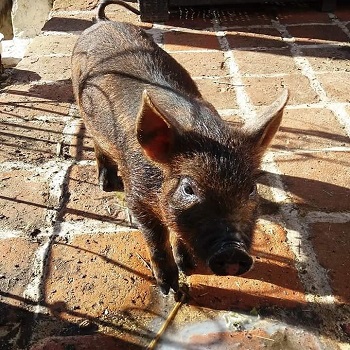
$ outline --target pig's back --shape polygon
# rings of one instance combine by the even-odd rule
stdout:
[[[79,39],[74,49],[74,57],[79,57],[80,73],[80,84],[84,84],[87,79],[89,80],[106,75],[115,75],[115,85],[129,94],[140,96],[145,87],[151,86],[155,88],[170,89],[185,95],[196,97],[201,97],[196,85],[190,77],[187,71],[181,66],[169,55],[157,46],[145,31],[131,24],[105,21],[101,21],[86,30]],[[133,86],[133,91],[130,91],[129,85]],[[121,84],[126,80],[125,85]]]
[[[136,119],[141,107],[143,91],[146,89],[164,111],[169,111],[177,119],[184,129],[213,134],[219,134],[223,122],[213,107],[202,99],[197,87],[186,70],[181,66],[168,54],[157,46],[144,31],[133,25],[106,21],[98,23],[86,30],[78,40],[73,52],[72,65],[72,75],[73,89],[86,125],[93,138],[105,152],[118,159],[125,164],[124,168],[130,168],[135,165],[130,160],[138,158],[141,165],[146,166],[136,137]]]

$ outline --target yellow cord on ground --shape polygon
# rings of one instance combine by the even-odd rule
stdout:
[[[179,309],[182,305],[185,299],[186,295],[183,291],[180,300],[176,302],[172,310],[169,314],[167,318],[153,340],[150,343],[147,348],[147,350],[154,350],[160,339],[170,324],[171,322],[175,317]]]

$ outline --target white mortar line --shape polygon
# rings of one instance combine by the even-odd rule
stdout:
[[[62,86],[67,85],[67,82],[54,80],[43,79],[39,79],[41,80],[31,82],[30,85],[33,86],[43,86],[47,85],[56,86]],[[65,118],[70,118],[67,116],[65,116]],[[35,96],[38,97],[40,96]],[[50,100],[49,98],[48,100]]]
[[[350,103],[346,102],[323,102],[321,101],[319,102],[307,104],[287,105],[286,107],[287,111],[288,109],[292,110],[297,109],[309,109],[307,108],[316,109],[320,109],[336,107],[350,107]]]
[[[58,164],[55,162],[56,166],[53,164],[50,170],[50,174],[46,174],[49,180],[49,202],[54,203],[52,209],[48,209],[46,214],[45,221],[50,227],[47,231],[46,235],[39,236],[46,238],[44,242],[36,251],[33,263],[32,272],[32,280],[27,286],[23,294],[24,297],[38,304],[32,308],[36,318],[40,312],[46,312],[46,307],[40,305],[41,299],[46,297],[42,295],[42,288],[44,283],[45,273],[45,269],[50,252],[55,239],[60,233],[60,225],[57,225],[57,220],[60,214],[60,211],[65,200],[64,193],[66,182],[66,178],[69,170],[74,163],[74,160],[61,160]],[[69,137],[71,135],[65,135]]]
[[[339,122],[344,128],[348,137],[350,137],[350,116],[348,112],[346,110],[344,105],[330,104],[329,105],[329,109],[331,109],[337,118]]]
[[[326,42],[321,42],[313,44],[299,44],[302,49],[332,49],[340,47],[347,47],[349,46],[349,42],[331,41],[324,41]]]
[[[241,47],[235,47],[234,50],[237,51],[242,51],[263,52],[267,52],[265,51],[272,52],[284,51],[289,47],[286,45],[282,47],[273,47],[259,46]],[[247,38],[249,39],[253,38],[251,37]],[[281,43],[283,43],[282,41]]]
[[[285,25],[283,25],[278,21],[273,20],[272,23],[277,30],[281,33],[283,39],[289,44],[291,53],[297,66],[301,71],[302,74],[309,79],[309,83],[318,96],[321,101],[327,103],[331,102],[321,84],[318,80],[316,75],[313,69],[308,60],[304,57],[299,45],[295,44],[295,39],[290,35]],[[346,111],[344,107],[337,107],[333,104],[330,104],[329,107],[334,113],[339,123],[344,126],[345,129],[348,136],[350,136],[350,116]]]
[[[57,234],[52,226],[48,233],[50,234],[43,236],[46,237],[45,241],[41,244],[37,250],[36,250],[32,268],[32,281],[27,285],[23,294],[24,297],[29,299],[35,303],[38,303],[32,308],[36,318],[40,312],[45,312],[46,308],[40,305],[41,300],[44,296],[42,294],[42,288],[44,281],[44,276],[45,268],[52,244]],[[56,204],[54,210],[49,210],[46,216],[46,221],[53,222],[58,215],[61,202],[63,197],[63,193],[55,193],[60,189],[62,190],[64,186],[63,182],[65,177],[64,174],[65,169],[62,169],[53,179],[61,181],[61,183],[56,183],[54,184],[53,194],[50,190],[50,199],[57,197],[58,202]]]
[[[62,10],[52,10],[49,17],[50,19],[54,17],[75,17],[80,15],[84,15],[88,16],[90,15],[94,17],[96,14],[96,9],[91,9],[93,10],[73,10],[71,11],[67,10],[68,11]]]
[[[71,57],[71,53],[63,54],[65,53],[61,53],[43,54],[37,54],[39,53],[33,54],[29,54],[25,53],[27,54],[23,57],[41,58],[45,57],[48,58],[58,58]],[[40,81],[41,85],[43,82],[44,81]]]
[[[53,115],[47,115],[44,114],[40,115],[32,116],[31,121],[35,122],[38,121],[50,122],[59,123],[65,123],[69,118],[64,116],[60,116],[60,117]],[[27,122],[21,118],[13,116],[9,116],[6,120],[5,123],[23,123],[23,121]],[[22,128],[21,124],[17,124],[18,128]]]
[[[83,30],[75,31],[59,31],[43,30],[40,34],[40,36],[44,36],[48,37],[53,36],[74,36],[78,37]]]
[[[289,77],[296,76],[300,75],[296,72],[297,73],[260,73],[262,74],[256,73],[244,73],[243,72],[242,77],[255,78],[265,78],[284,77]],[[331,74],[335,72],[331,71],[326,71],[322,70],[324,71],[319,71],[317,72],[317,76],[327,74]],[[331,103],[330,99],[329,101],[324,101],[324,103],[328,102]]]
[[[60,211],[65,200],[64,192],[66,181],[66,177],[70,168],[74,164],[74,160],[64,160],[60,159],[57,163],[57,160],[46,163],[46,167],[51,165],[47,170],[45,176],[49,182],[49,201],[54,209],[47,210],[45,219],[47,224],[49,225],[48,234],[43,236],[45,239],[36,251],[33,263],[32,273],[33,277],[29,284],[27,285],[23,294],[24,297],[37,304],[32,307],[34,314],[34,322],[40,312],[46,312],[46,307],[40,305],[41,299],[45,297],[42,293],[42,288],[44,283],[45,273],[45,269],[50,252],[54,241],[59,232],[56,227],[55,223],[59,217]],[[71,131],[72,120],[76,119],[72,115],[75,111],[74,106],[72,106],[69,113],[70,119],[66,122],[66,126],[63,130],[63,139],[70,142],[72,138],[72,135],[67,135],[67,130]]]
[[[108,233],[129,232],[139,231],[137,229],[120,223],[107,222],[93,219],[86,219],[79,221],[73,221],[55,222],[55,228],[59,227],[58,237],[72,237],[84,234]],[[350,212],[330,212],[314,211],[306,214],[303,218],[307,224],[318,223],[331,223],[338,224],[350,222]],[[277,176],[271,183],[270,185],[273,189],[275,202],[283,203],[290,202],[289,197],[285,194],[282,183]],[[10,239],[23,237],[23,231],[17,230],[0,230],[0,240]],[[41,231],[37,238],[50,237],[52,234],[52,228]],[[266,166],[264,170],[268,170]],[[264,220],[264,217],[259,218]]]
[[[74,163],[75,165],[86,166],[96,166],[96,160],[76,160]]]
[[[18,170],[23,170],[34,171],[38,170],[38,166],[33,164],[31,164],[21,161],[6,161],[1,163],[0,164],[0,171],[5,172],[5,171]]]
[[[191,76],[192,79],[196,81],[201,80],[214,80],[215,83],[215,79],[218,84],[221,84],[233,86],[233,84],[229,82],[224,82],[222,81],[223,79],[232,78],[232,75],[228,74],[223,74],[225,75],[221,75],[205,76],[206,75],[198,76]]]
[[[292,23],[286,24],[286,26],[291,27],[308,26],[316,26],[314,25],[321,26],[334,26],[334,24],[329,22],[307,22],[303,23]],[[328,15],[330,14],[329,12]]]
[[[300,44],[300,46],[304,49],[330,49],[338,47],[348,47],[349,43],[348,42],[328,41],[320,41],[319,43],[311,44]],[[254,46],[246,47],[235,47],[235,51],[247,51],[262,52],[266,51],[271,52],[285,51],[288,47],[286,42],[286,46],[276,47],[258,46],[252,47]],[[248,37],[251,38],[253,37]]]
[[[345,34],[350,38],[350,32],[346,25],[347,22],[343,22],[338,19],[337,16],[332,13],[328,13],[329,17],[335,25],[342,29]]]
[[[277,175],[269,178],[269,184],[275,201],[281,204],[280,209],[282,213],[285,228],[289,245],[296,258],[296,267],[299,272],[299,277],[303,284],[306,291],[306,299],[310,302],[322,304],[333,304],[335,300],[330,287],[326,270],[319,264],[317,257],[314,251],[313,246],[309,238],[308,226],[301,218],[293,203],[290,203],[290,199],[285,190],[280,176],[281,174],[274,160],[272,153],[268,153],[265,157],[265,161],[262,168],[266,171]]]
[[[158,22],[157,23],[153,23],[153,27],[150,29],[146,29],[146,32],[152,31],[152,28],[155,28],[160,31],[164,33],[178,32],[180,33],[195,34],[204,35],[206,32],[214,34],[214,31],[212,25],[210,21],[208,21],[208,27],[199,29],[193,28],[195,29],[183,27],[176,27],[162,23]]]
[[[19,230],[0,230],[0,240],[11,239],[21,237],[23,236],[23,231]]]
[[[297,73],[245,73],[241,73],[241,77],[248,78],[269,78],[299,76],[299,74]],[[220,75],[222,74],[218,75],[213,75],[211,76],[207,75],[195,76],[191,76],[193,80],[216,79],[231,78],[235,76],[231,74],[226,74]],[[336,104],[341,104],[350,105],[350,103],[348,102],[333,102],[329,100],[329,101],[318,102],[316,103],[311,103],[312,106],[312,104],[323,103],[323,107],[324,106],[328,103],[329,104],[333,103]],[[327,74],[331,74],[334,72],[330,71],[318,71],[316,76]],[[242,84],[245,86],[250,86],[250,84]],[[309,104],[305,104],[305,106],[309,106]]]
[[[229,70],[229,74],[232,76],[230,80],[234,88],[236,95],[238,107],[240,108],[242,117],[246,120],[256,117],[255,109],[252,104],[249,97],[246,93],[244,88],[244,84],[242,80],[238,65],[235,61],[233,54],[227,39],[225,36],[225,32],[221,30],[221,28],[216,20],[213,20],[213,26],[215,31],[221,48],[224,53],[225,60],[225,64]]]
[[[234,115],[239,116],[240,110],[238,109],[217,109],[218,113],[223,117],[233,116]]]
[[[44,244],[43,244],[36,250],[34,259],[32,263],[32,279],[25,289],[23,295],[24,298],[30,300],[37,304],[32,307],[34,314],[34,322],[40,312],[45,311],[44,307],[40,306],[40,302],[42,297],[41,289],[43,280],[44,265],[48,255],[49,249],[51,245],[50,239],[47,239]]]
[[[108,222],[95,219],[83,219],[85,220],[73,221],[56,221],[52,227],[43,230],[38,234],[37,239],[40,240],[46,239],[44,245],[49,241],[55,231],[55,237],[60,237],[64,238],[77,236],[85,234],[111,233],[128,232],[139,231],[136,227],[131,226],[127,221],[124,226],[121,220],[116,219],[116,222]],[[28,235],[21,230],[5,230],[0,230],[0,241],[3,240],[17,238],[28,238]],[[38,263],[44,260],[41,258],[35,259]],[[34,284],[32,281],[31,283],[32,287]],[[36,268],[37,272],[40,268]],[[43,256],[41,251],[40,256]]]
[[[71,166],[73,165],[74,161],[70,160],[61,160],[56,166],[51,169],[51,173],[49,176],[49,201],[54,204],[52,205],[52,209],[48,209],[45,220],[48,225],[52,226],[54,222],[56,222],[58,216],[60,211],[64,195],[65,184],[66,180],[66,176]]]
[[[346,108],[346,107],[350,108],[350,103],[344,102],[319,102],[315,103],[305,104],[300,104],[292,105],[288,104],[285,108],[285,110],[289,110],[308,109],[322,109],[329,108],[327,109],[336,108]],[[218,109],[218,113],[229,114],[232,110],[235,114],[239,114],[239,109]]]
[[[217,49],[203,49],[197,48],[199,49],[193,49],[175,50],[167,49],[166,51],[170,54],[184,53],[188,54],[193,53],[200,53],[202,54],[219,52],[220,54],[221,50],[219,48]]]
[[[336,152],[340,153],[342,152],[346,153],[350,153],[350,147],[324,147],[326,148],[312,149],[305,149],[291,148],[284,150],[277,150],[271,149],[269,150],[275,154],[273,155],[286,155],[291,154],[295,155],[314,154],[329,152]]]
[[[89,219],[85,219],[80,221],[72,221],[56,222],[60,227],[59,237],[65,237],[69,236],[70,237],[85,234],[107,233],[130,232],[139,231],[135,228],[131,227],[126,224],[125,226],[119,223],[107,222],[97,220]]]
[[[81,125],[82,127],[83,122],[81,119],[77,118],[71,117],[69,121],[67,121],[62,133],[62,140],[64,145],[71,145],[73,140],[77,135],[79,132]]]
[[[234,30],[232,31],[236,31],[243,30],[246,34],[246,29],[273,29],[274,27],[273,25],[269,24],[257,24],[253,25],[249,25],[245,26],[239,25],[231,25],[221,26],[222,30],[229,31]],[[328,22],[327,23],[313,22],[305,22],[303,23],[294,23],[286,24],[287,27],[312,26],[318,25],[325,26],[329,26],[333,24]],[[341,24],[345,25],[349,22],[347,21],[339,21]]]
[[[274,27],[270,24],[254,24],[252,25],[248,25],[244,26],[240,25],[226,25],[221,26],[221,29],[225,31],[229,31],[234,30],[234,31],[239,30],[245,30],[245,33],[247,29],[271,29]]]
[[[317,79],[315,74],[312,68],[307,59],[303,57],[302,53],[299,47],[295,42],[295,39],[291,36],[287,30],[286,26],[282,25],[279,21],[272,20],[272,22],[275,27],[281,34],[283,39],[289,44],[291,53],[293,58],[296,65],[301,71],[302,74],[309,79],[310,84],[313,89],[318,95],[322,101],[329,101],[325,91]]]
[[[305,220],[309,223],[339,223],[349,223],[350,221],[350,212],[333,212],[329,213],[317,211],[313,211],[315,212],[310,212],[305,216]]]

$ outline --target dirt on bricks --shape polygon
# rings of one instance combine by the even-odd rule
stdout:
[[[312,3],[290,3],[259,6],[237,5],[222,9],[182,9],[165,23],[141,23],[137,16],[118,6],[110,6],[106,14],[113,20],[125,21],[141,25],[167,51],[189,71],[202,93],[228,122],[242,124],[274,100],[283,88],[288,87],[291,95],[281,127],[262,165],[263,174],[259,182],[261,209],[252,249],[255,260],[255,267],[243,277],[212,276],[199,268],[191,275],[180,277],[187,287],[186,298],[181,305],[173,296],[162,297],[153,279],[145,243],[125,205],[123,192],[105,193],[98,188],[92,142],[80,118],[73,98],[70,77],[70,58],[73,45],[82,31],[91,25],[98,1],[55,0],[49,17],[40,34],[32,40],[23,59],[13,69],[6,69],[1,82],[0,111],[0,349],[62,350],[103,349],[144,349],[152,342],[175,306],[179,306],[177,313],[154,349],[311,349],[350,350],[350,11],[350,5],[340,1],[336,11],[329,13],[322,12]]]

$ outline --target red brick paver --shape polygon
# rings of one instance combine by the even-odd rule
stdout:
[[[350,103],[349,99],[350,83],[350,7],[342,3],[334,13],[322,13],[311,4],[235,6],[224,11],[207,11],[182,10],[181,16],[159,24],[140,23],[135,15],[115,5],[107,10],[109,18],[138,24],[155,36],[156,41],[190,72],[204,97],[213,104],[224,118],[239,123],[251,118],[274,100],[286,86],[291,92],[280,130],[265,158],[259,188],[262,205],[252,249],[255,260],[255,267],[242,277],[225,277],[209,275],[200,267],[190,276],[180,277],[188,287],[188,297],[160,342],[159,349],[349,349],[350,335],[350,239]],[[143,349],[150,343],[175,304],[174,296],[163,297],[154,283],[144,240],[134,225],[124,202],[123,193],[104,193],[98,188],[92,141],[80,120],[72,94],[70,78],[70,54],[78,35],[90,25],[97,1],[55,0],[51,14],[40,35],[33,39],[23,59],[12,72],[0,96],[0,349]]]

